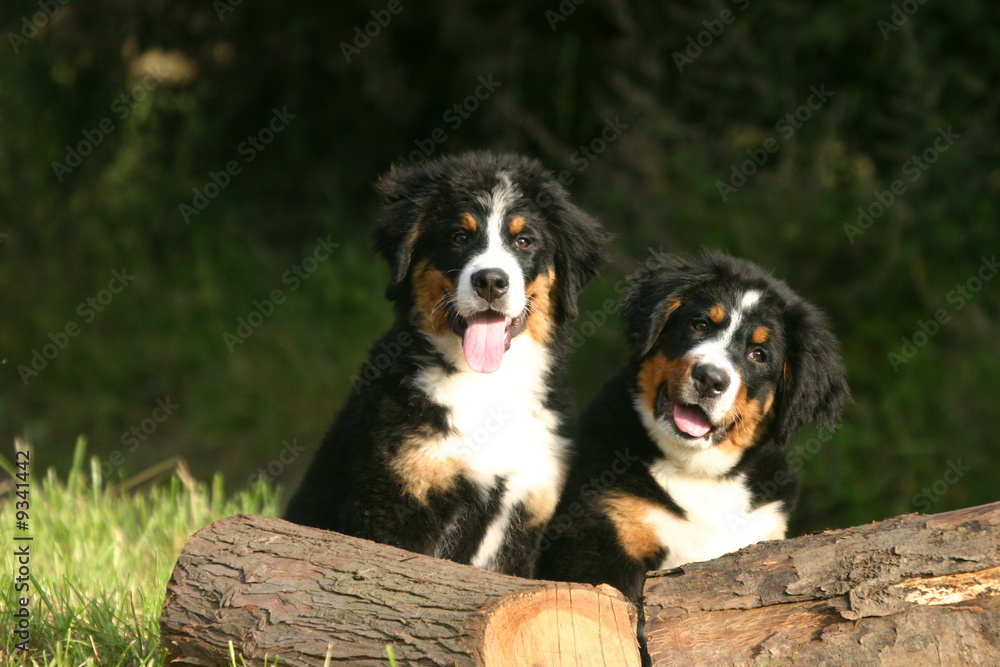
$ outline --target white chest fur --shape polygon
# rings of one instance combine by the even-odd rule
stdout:
[[[569,443],[555,433],[559,423],[558,416],[542,406],[546,389],[544,379],[549,363],[548,351],[528,336],[520,336],[513,339],[498,370],[491,374],[477,373],[469,369],[463,357],[457,337],[434,341],[460,371],[449,375],[437,368],[428,368],[417,376],[416,383],[433,401],[449,409],[452,432],[449,436],[426,443],[422,448],[422,455],[437,459],[458,459],[464,462],[472,479],[486,493],[496,485],[499,477],[506,478],[506,488],[501,504],[501,511],[489,526],[483,541],[472,560],[473,566],[490,568],[495,560],[507,529],[513,508],[520,503],[534,503],[543,498],[555,497],[561,489],[564,472],[562,462]]]
[[[682,518],[664,509],[649,509],[645,520],[655,531],[668,553],[661,565],[662,568],[676,567],[685,563],[709,560],[763,540],[783,538],[788,525],[782,503],[777,501],[751,509],[751,494],[742,475],[727,479],[690,475],[679,471],[668,460],[662,460],[650,467],[654,478],[686,512],[686,518]]]

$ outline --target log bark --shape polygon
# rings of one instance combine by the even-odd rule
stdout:
[[[161,620],[161,640],[171,665],[229,665],[229,646],[249,664],[313,665],[338,664],[389,666],[386,648],[391,643],[399,665],[481,665],[485,667],[562,664],[632,667],[639,664],[634,610],[614,588],[527,580],[488,572],[333,533],[257,516],[234,516],[216,522],[192,536],[179,559],[169,583]]]
[[[161,640],[173,665],[228,665],[229,641],[237,654],[254,666],[277,657],[282,665],[388,665],[385,646],[392,643],[400,665],[473,665],[513,667],[524,665],[638,665],[632,608],[614,589],[508,577],[274,519],[238,515],[217,522],[196,534],[184,549],[169,583],[161,621]],[[648,646],[655,665],[984,665],[1000,666],[1000,503],[929,516],[905,515],[874,524],[752,546],[719,559],[650,574],[645,590]]]
[[[1000,503],[929,516],[906,515],[870,525],[754,545],[714,560],[650,574],[645,586],[647,627],[650,653],[655,665],[882,665],[891,667],[1000,665]]]

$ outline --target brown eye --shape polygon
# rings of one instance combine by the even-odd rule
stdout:
[[[700,332],[704,332],[708,330],[708,324],[705,320],[701,319],[696,319],[691,321],[691,326],[694,331]]]
[[[520,249],[526,249],[532,245],[532,240],[525,236],[519,236],[514,241],[515,245]]]
[[[467,233],[461,231],[453,234],[452,240],[455,245],[463,245],[467,243],[469,238]]]
[[[767,361],[767,355],[764,350],[759,348],[754,348],[748,355],[751,360],[759,363],[763,363]]]

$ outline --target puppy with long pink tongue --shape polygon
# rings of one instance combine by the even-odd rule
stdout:
[[[702,411],[698,409],[680,405],[675,405],[673,411],[673,416],[674,422],[678,429],[684,433],[692,437],[699,438],[704,436],[712,430],[711,425]]]
[[[473,370],[480,373],[492,373],[499,369],[503,355],[509,345],[508,331],[513,319],[492,311],[487,311],[475,315],[468,320],[468,325],[463,335],[463,350],[466,361]]]

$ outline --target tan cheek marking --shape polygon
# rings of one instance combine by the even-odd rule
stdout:
[[[525,504],[528,516],[526,523],[527,528],[533,528],[547,523],[554,513],[558,500],[558,495],[554,489],[538,489],[531,492]]]
[[[438,334],[447,333],[451,328],[442,298],[446,294],[452,293],[455,287],[452,281],[441,271],[430,266],[428,261],[424,260],[415,267],[412,280],[414,297],[422,326],[428,332]]]
[[[726,439],[718,445],[720,450],[730,453],[737,453],[746,449],[760,441],[769,422],[773,415],[772,410],[774,403],[774,393],[769,393],[762,400],[756,399],[748,399],[745,385],[741,387],[734,403],[731,415],[726,418],[732,421],[738,414],[743,416],[729,432]]]
[[[724,308],[721,304],[716,304],[710,309],[708,314],[710,319],[713,323],[718,324],[722,323],[725,318],[726,312]]]
[[[510,221],[508,226],[509,232],[513,237],[521,233],[524,229],[526,225],[526,222],[524,218],[520,216],[516,216]]]
[[[556,278],[554,270],[550,269],[546,274],[541,275],[526,286],[526,293],[531,305],[527,316],[526,327],[527,334],[540,343],[547,343],[550,339],[554,326],[553,293],[556,288]]]
[[[435,444],[423,442],[414,441],[405,446],[392,462],[390,468],[399,480],[405,491],[415,498],[418,502],[426,504],[430,492],[446,492],[450,490],[467,467],[464,461],[453,457],[437,458],[430,451]]]
[[[685,379],[689,375],[692,363],[682,358],[670,360],[662,352],[658,352],[643,361],[639,368],[637,381],[639,386],[643,404],[652,411],[655,411],[655,404],[660,387],[664,382],[668,382],[668,392],[682,385]]]
[[[476,232],[478,224],[476,218],[472,214],[468,213],[463,213],[460,217],[461,226],[465,230],[469,232]]]
[[[620,543],[626,553],[635,560],[644,561],[660,552],[663,548],[655,531],[645,520],[649,512],[657,506],[650,501],[624,493],[608,492],[602,498],[605,510],[615,529]]]
[[[751,337],[751,341],[756,344],[761,344],[765,343],[769,340],[771,333],[771,329],[767,327],[761,326],[755,329]]]

